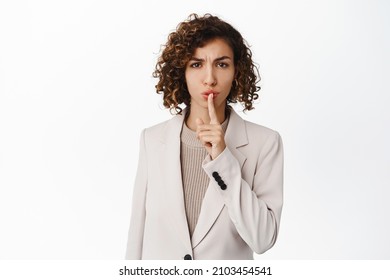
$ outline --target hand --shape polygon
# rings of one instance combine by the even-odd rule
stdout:
[[[210,118],[210,124],[204,124],[203,120],[199,118],[196,119],[197,129],[197,137],[202,143],[205,147],[207,151],[210,155],[213,160],[220,155],[226,147],[224,139],[224,133],[221,125],[218,121],[213,101],[213,94],[208,95],[208,110]]]

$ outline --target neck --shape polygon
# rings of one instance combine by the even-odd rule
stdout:
[[[185,121],[188,128],[194,131],[196,131],[197,127],[196,120],[198,118],[202,119],[205,124],[209,124],[210,122],[210,118],[209,113],[207,108],[193,108],[189,107],[186,119]],[[226,117],[226,104],[222,104],[224,105],[219,107],[221,108],[216,108],[216,112],[218,121],[221,124],[225,121]]]

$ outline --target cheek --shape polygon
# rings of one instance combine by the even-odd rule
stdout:
[[[193,72],[188,72],[190,73],[186,73],[185,76],[186,83],[189,88],[192,87],[196,86],[198,79],[199,79],[197,74]]]
[[[219,80],[224,82],[225,83],[229,82],[230,81],[232,82],[234,79],[235,73],[234,68],[229,68],[231,69],[224,69],[224,70],[219,72]]]
[[[185,75],[185,80],[187,84],[187,85],[191,85],[192,81],[193,81],[193,77],[192,77],[191,73],[186,72]]]
[[[188,91],[189,91],[190,96],[192,96],[192,94],[195,90],[196,92],[195,78],[193,74],[194,73],[186,73],[185,75],[185,79]]]
[[[222,82],[225,87],[230,87],[232,85],[234,78],[234,74],[230,74],[232,75],[225,75],[222,77],[221,77],[220,81]]]

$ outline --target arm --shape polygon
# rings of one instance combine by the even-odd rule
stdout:
[[[132,207],[130,225],[128,235],[128,240],[126,254],[126,259],[132,259],[134,260],[142,258],[142,251],[144,230],[145,216],[145,206],[147,187],[147,164],[146,159],[145,136],[145,129],[141,134],[140,143],[140,147],[138,165],[136,177],[134,187],[132,201]]]
[[[242,239],[247,243],[254,252],[259,253],[263,253],[273,246],[277,237],[283,201],[283,151],[282,142],[279,134],[275,132],[268,138],[257,159],[257,163],[252,185],[242,179],[242,176],[239,163],[227,147],[224,150],[218,157],[213,160],[208,156],[203,163],[203,168],[213,182],[213,186],[217,188],[223,199],[227,208],[230,217]],[[217,172],[227,187],[224,191],[213,176],[213,172]]]

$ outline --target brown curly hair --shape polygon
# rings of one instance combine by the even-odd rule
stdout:
[[[233,50],[235,70],[235,78],[230,92],[227,98],[227,103],[234,103],[241,102],[244,106],[244,111],[253,109],[253,103],[259,96],[255,93],[261,89],[256,85],[260,80],[258,69],[252,60],[252,53],[242,36],[238,31],[229,24],[210,14],[206,14],[200,18],[197,14],[191,14],[186,21],[180,23],[175,31],[169,34],[167,42],[158,60],[153,76],[159,80],[156,86],[156,92],[163,95],[163,105],[171,110],[175,110],[177,114],[181,114],[182,110],[178,105],[183,103],[190,107],[190,95],[187,88],[185,77],[185,67],[190,60],[196,48],[202,47],[208,42],[213,39],[218,38],[224,39]]]

